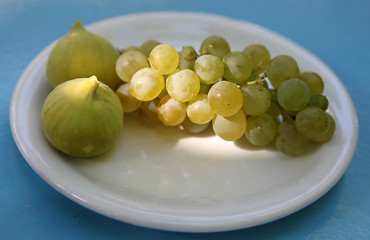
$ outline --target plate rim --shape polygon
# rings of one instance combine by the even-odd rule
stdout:
[[[127,18],[144,18],[163,17],[164,14],[168,17],[181,15],[187,17],[200,17],[206,19],[212,19],[223,20],[236,23],[245,24],[258,29],[258,31],[266,31],[290,43],[315,59],[339,81],[340,86],[347,95],[348,103],[352,112],[353,128],[353,133],[351,144],[348,146],[350,150],[343,157],[346,161],[341,162],[340,171],[338,171],[338,166],[332,169],[331,173],[327,175],[330,181],[326,180],[326,184],[320,184],[320,189],[315,189],[314,194],[310,195],[310,199],[303,203],[296,204],[294,208],[287,206],[281,214],[281,209],[277,212],[271,214],[271,212],[264,217],[259,217],[258,221],[250,222],[242,221],[245,214],[235,215],[229,218],[227,222],[224,221],[224,216],[218,221],[204,222],[202,225],[197,222],[197,225],[181,222],[184,216],[180,216],[177,220],[181,223],[170,223],[166,220],[151,218],[145,220],[141,219],[149,213],[140,213],[136,210],[126,209],[128,213],[133,213],[126,216],[119,216],[112,212],[108,213],[104,207],[94,206],[95,203],[86,202],[85,197],[77,196],[67,187],[61,185],[42,170],[42,166],[31,160],[28,152],[21,139],[16,122],[17,117],[16,104],[23,82],[26,81],[34,69],[45,56],[51,49],[58,39],[51,43],[40,52],[33,59],[26,68],[19,79],[13,92],[10,104],[10,112],[9,116],[12,135],[20,152],[25,160],[40,177],[60,193],[81,205],[89,209],[114,219],[135,225],[163,230],[171,230],[185,232],[216,232],[251,227],[279,219],[289,215],[311,204],[325,194],[341,179],[351,162],[356,149],[358,138],[358,120],[355,108],[351,98],[347,90],[340,79],[336,75],[324,62],[312,53],[293,41],[271,30],[250,22],[225,16],[215,14],[195,12],[177,11],[161,11],[157,12],[151,12],[137,13],[122,15],[105,19],[86,25],[86,29],[93,29],[102,25],[115,21],[120,21]],[[175,220],[177,216],[173,216]]]

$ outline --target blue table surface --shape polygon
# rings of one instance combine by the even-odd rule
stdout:
[[[244,0],[214,1],[189,0],[185,1],[161,0],[154,1],[146,0],[75,0],[52,1],[48,0],[0,0],[0,80],[2,84],[0,90],[0,239],[186,239],[370,239],[370,163],[369,159],[370,85],[370,1],[319,0],[301,1],[286,0],[280,1],[267,0],[255,1]],[[53,41],[65,34],[76,20],[80,20],[86,25],[104,19],[121,15],[153,11],[191,11],[217,14],[255,23],[279,33],[293,40],[319,57],[337,74],[346,87],[354,103],[357,113],[360,127],[358,144],[350,166],[339,182],[326,194],[317,201],[305,208],[285,218],[256,227],[220,233],[182,233],[162,231],[140,227],[114,220],[91,211],[66,198],[46,183],[35,173],[22,156],[12,137],[9,120],[9,108],[12,94],[18,80],[27,66],[37,54]]]

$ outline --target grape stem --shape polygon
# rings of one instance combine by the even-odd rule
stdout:
[[[260,84],[264,82],[266,80],[262,77],[258,77],[257,79],[253,81],[247,82],[247,85],[256,84]]]

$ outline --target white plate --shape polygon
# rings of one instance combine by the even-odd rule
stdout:
[[[202,40],[213,33],[224,36],[229,42],[233,50],[242,50],[246,45],[257,42],[266,45],[273,56],[280,54],[288,54],[296,59],[302,71],[311,70],[321,74],[326,84],[325,93],[330,101],[330,112],[337,121],[337,130],[333,139],[309,154],[298,158],[290,158],[278,152],[250,147],[242,141],[236,143],[224,141],[211,135],[195,136],[179,132],[176,128],[147,128],[127,116],[120,139],[112,151],[96,159],[73,159],[61,154],[49,145],[43,135],[40,118],[42,105],[47,95],[51,90],[45,74],[46,64],[49,52],[55,43],[51,44],[32,61],[21,77],[14,92],[10,108],[10,119],[13,136],[22,154],[31,167],[47,182],[57,190],[74,201],[94,211],[119,220],[137,225],[166,230],[198,232],[221,231],[249,227],[269,222],[283,217],[303,208],[319,198],[335,185],[344,173],[351,161],[356,146],[358,135],[358,126],[356,114],[350,97],[339,79],[323,62],[306,50],[289,40],[260,26],[219,16],[196,13],[169,12],[128,15],[110,19],[90,25],[88,29],[105,37],[119,48],[140,44],[149,39],[156,39],[163,43],[170,43],[179,50],[185,45],[191,45],[198,49]]]

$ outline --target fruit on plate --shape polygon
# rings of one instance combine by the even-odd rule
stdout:
[[[252,43],[246,46],[243,51],[232,50],[227,40],[221,36],[211,35],[203,40],[198,53],[193,46],[184,45],[180,51],[171,45],[154,40],[145,41],[141,46],[129,46],[119,53],[107,40],[84,29],[80,21],[72,27],[72,31],[59,41],[51,51],[47,67],[47,77],[55,88],[46,99],[42,112],[42,118],[45,135],[56,148],[72,156],[96,156],[109,150],[117,139],[122,128],[123,114],[130,114],[151,126],[161,123],[166,126],[175,127],[193,134],[201,133],[211,126],[214,134],[226,141],[236,141],[244,136],[248,142],[257,147],[269,147],[275,145],[277,150],[291,156],[298,156],[307,151],[312,143],[325,143],[333,137],[336,127],[334,118],[329,112],[329,99],[325,96],[323,80],[319,74],[311,71],[301,72],[298,63],[292,56],[284,55],[271,56],[268,48],[260,43]]]
[[[46,99],[42,108],[42,125],[45,136],[54,147],[63,152],[69,155],[77,157],[89,157],[99,155],[107,151],[114,145],[120,134],[123,124],[123,112],[119,98],[112,89],[105,84],[99,81],[95,75],[88,78],[79,78],[67,81],[59,85],[50,92]]]

